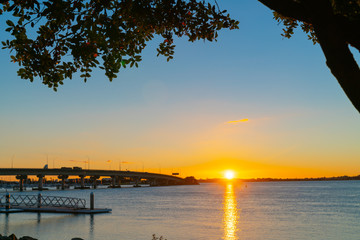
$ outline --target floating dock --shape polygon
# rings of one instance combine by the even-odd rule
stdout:
[[[24,212],[24,210],[20,209],[14,209],[0,208],[0,213],[11,213]]]
[[[0,208],[0,213],[12,213],[27,212],[46,213],[63,213],[82,214],[91,214],[104,213],[108,213],[112,211],[111,209],[91,209],[87,208],[83,209],[79,209],[59,208],[12,208],[8,209],[4,208]]]
[[[108,209],[94,208],[94,195],[92,192],[90,195],[90,208],[86,208],[86,203],[85,199],[65,197],[51,196],[42,196],[41,194],[35,195],[21,195],[13,196],[8,193],[4,196],[0,197],[0,213],[11,213],[26,212],[49,213],[62,213],[85,214],[109,213],[113,209]]]

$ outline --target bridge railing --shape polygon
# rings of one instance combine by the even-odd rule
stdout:
[[[5,207],[49,207],[70,208],[77,209],[86,207],[86,200],[84,199],[67,197],[51,196],[43,196],[40,194],[36,195],[6,195],[0,196],[0,206]]]

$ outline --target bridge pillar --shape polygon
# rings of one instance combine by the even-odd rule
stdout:
[[[121,178],[119,175],[117,178],[117,184],[120,189],[121,187]]]
[[[112,176],[111,179],[112,177],[112,182],[111,186],[114,187],[116,186],[116,176]]]
[[[97,187],[97,179],[99,179],[99,176],[91,176],[90,178],[93,182],[93,188],[96,189]]]
[[[140,177],[135,177],[134,180],[135,182],[134,187],[140,187],[139,183],[140,181]]]
[[[169,184],[169,180],[165,179],[159,179],[158,182],[159,180],[159,185],[162,186],[168,186]]]
[[[116,178],[118,177],[114,176],[111,176],[111,186],[112,188],[116,188]]]
[[[111,176],[112,181],[111,182],[111,186],[110,184],[109,188],[121,188],[121,181],[120,176]]]
[[[150,179],[150,186],[157,186],[158,184],[156,179]]]
[[[86,188],[85,187],[84,178],[86,176],[83,175],[78,176],[80,177],[81,190],[82,189]]]
[[[20,191],[23,191],[23,180],[22,176],[19,180],[19,187]]]
[[[58,178],[61,179],[61,189],[64,190],[65,188],[65,180],[69,177],[66,175],[59,175]]]
[[[39,174],[38,176],[37,174],[38,180],[38,190],[41,191],[43,190],[43,181],[44,175]]]
[[[23,185],[24,179],[25,181],[27,179],[27,175],[17,175],[16,178],[17,179],[19,180],[19,190],[22,191],[23,191]]]

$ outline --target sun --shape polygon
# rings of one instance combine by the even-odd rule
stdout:
[[[225,178],[229,180],[233,179],[235,175],[234,171],[230,170],[225,171],[225,175],[224,173]]]

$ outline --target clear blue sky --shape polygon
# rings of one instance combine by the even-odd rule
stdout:
[[[175,59],[167,63],[165,58],[156,56],[156,41],[149,43],[139,68],[123,70],[113,82],[109,82],[102,71],[96,71],[86,84],[78,77],[68,80],[55,92],[37,80],[32,83],[17,76],[17,65],[10,63],[8,50],[0,50],[0,61],[2,72],[0,79],[0,167],[42,167],[48,160],[50,167],[71,166],[87,166],[85,160],[90,159],[91,168],[119,169],[120,162],[123,169],[157,171],[167,172],[180,171],[184,175],[194,175],[198,177],[219,177],[226,168],[236,169],[238,177],[290,177],[348,175],[360,175],[360,115],[351,104],[326,66],[320,47],[312,44],[304,33],[298,32],[291,40],[283,39],[281,27],[273,20],[271,11],[254,0],[219,0],[220,8],[228,10],[232,17],[240,21],[240,30],[220,31],[218,41],[189,43],[184,39],[176,39]],[[4,17],[1,15],[0,40],[6,39]],[[227,122],[241,119],[250,119],[236,124]]]

